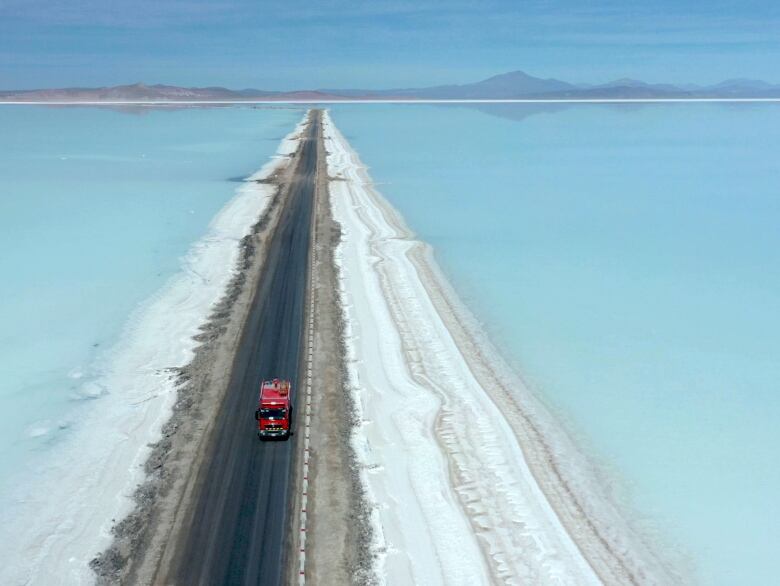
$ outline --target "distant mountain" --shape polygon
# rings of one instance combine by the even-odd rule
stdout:
[[[363,98],[386,99],[475,99],[636,99],[714,97],[780,97],[780,86],[756,80],[729,80],[713,86],[704,87],[691,84],[676,85],[663,83],[651,83],[629,78],[624,78],[601,84],[574,84],[555,79],[544,79],[532,76],[522,71],[513,71],[470,84],[383,90],[327,89],[322,91],[328,94],[358,99]]]
[[[537,94],[575,90],[577,86],[555,79],[544,79],[531,76],[522,71],[515,71],[491,77],[478,82],[460,85],[446,85],[423,88],[412,88],[381,90],[359,90],[327,89],[321,91],[331,94],[353,97],[396,98],[439,99],[507,99],[520,98]]]
[[[580,87],[564,92],[554,92],[534,95],[533,98],[548,99],[652,99],[693,97],[690,93],[669,84],[649,84],[632,80],[628,83],[622,79],[617,81],[595,86]]]
[[[616,99],[665,98],[727,98],[731,97],[752,98],[780,97],[780,85],[775,85],[759,80],[735,79],[726,81],[710,86],[701,86],[694,84],[682,84],[678,85],[661,83],[653,84],[630,78],[624,78],[603,84],[595,85],[580,85],[576,91],[567,93],[567,97]],[[556,97],[564,97],[559,93]]]
[[[745,79],[730,79],[705,89],[708,91],[716,92],[722,95],[753,95],[776,94],[780,93],[780,85],[774,85],[761,80]]]
[[[6,91],[0,92],[0,101],[89,102],[144,102],[167,101],[233,101],[267,99],[289,100],[293,99],[312,100],[338,98],[315,91],[280,92],[251,89],[241,90],[233,90],[221,87],[188,88],[165,85],[148,85],[138,83],[131,85],[126,85],[98,88],[76,88]]]
[[[605,89],[626,88],[630,88],[634,90],[644,90],[650,92],[680,92],[681,88],[671,84],[652,84],[639,80],[628,78],[624,78],[601,84],[589,87],[591,89]]]
[[[494,76],[479,82],[469,84],[440,86],[419,90],[409,91],[421,97],[447,99],[505,99],[520,98],[538,94],[564,92],[575,90],[577,86],[554,79],[543,79],[531,76],[522,71],[516,71]]]
[[[779,87],[777,86],[761,80],[740,78],[736,79],[730,79],[710,87],[722,89],[737,88],[759,90],[767,90]]]
[[[20,92],[3,92],[4,97],[24,98],[56,101],[62,99],[81,101],[112,101],[116,100],[125,101],[212,99],[234,99],[236,93],[225,88],[214,87],[206,88],[183,88],[174,86],[160,85],[148,86],[142,83],[137,84],[98,88],[73,88],[32,90]]]
[[[233,90],[221,87],[186,88],[174,86],[138,84],[98,88],[76,88],[6,91],[0,91],[0,101],[87,102],[134,102],[177,101],[189,102],[272,100],[276,101],[295,100],[305,101],[357,99],[426,99],[449,100],[511,99],[618,99],[681,98],[780,98],[780,86],[758,80],[733,79],[709,86],[699,86],[691,84],[678,85],[659,83],[647,83],[640,80],[625,78],[601,84],[574,84],[551,78],[545,79],[532,76],[522,71],[512,71],[469,84],[381,90],[341,89],[308,90],[285,92],[253,89]]]

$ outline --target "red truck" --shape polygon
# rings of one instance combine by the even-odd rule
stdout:
[[[256,411],[257,431],[259,439],[276,438],[288,439],[291,434],[291,426],[293,411],[291,396],[291,383],[286,380],[274,379],[269,381],[263,381],[261,385],[260,394]]]

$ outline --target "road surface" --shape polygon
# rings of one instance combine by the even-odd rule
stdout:
[[[314,191],[316,183],[317,143],[321,125],[319,112],[312,116],[286,203],[268,251],[268,259],[255,295],[235,360],[227,393],[216,420],[208,455],[199,474],[194,500],[191,525],[183,527],[168,580],[180,585],[260,584],[272,586],[283,583],[288,559],[292,471],[294,441],[261,442],[256,436],[254,415],[261,380],[277,377],[291,380],[294,390],[298,391],[306,300]]]

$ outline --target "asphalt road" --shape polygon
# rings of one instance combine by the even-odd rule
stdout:
[[[287,202],[269,248],[268,260],[257,290],[234,364],[227,394],[217,418],[209,453],[198,476],[191,527],[183,529],[181,540],[177,547],[170,579],[180,585],[260,584],[274,585],[283,583],[287,560],[294,441],[261,442],[256,436],[254,415],[261,380],[277,377],[291,380],[294,392],[298,391],[300,363],[304,356],[302,348],[313,201],[316,179],[317,138],[320,126],[320,113],[316,113],[307,133]]]

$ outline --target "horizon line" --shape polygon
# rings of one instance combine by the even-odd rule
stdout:
[[[224,105],[253,104],[405,104],[436,104],[525,103],[538,104],[551,103],[555,104],[576,103],[682,103],[690,102],[699,103],[780,103],[780,97],[750,98],[729,98],[725,97],[699,98],[568,98],[507,99],[337,99],[315,100],[250,100],[104,100],[94,101],[60,100],[53,101],[41,100],[0,100],[0,105],[87,105],[91,106],[140,105]]]

